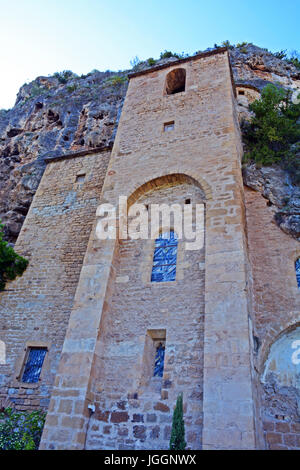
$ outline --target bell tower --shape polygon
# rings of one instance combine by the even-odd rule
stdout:
[[[135,203],[142,204],[151,221],[153,204],[162,204],[179,206],[196,205],[203,208],[204,243],[195,250],[186,250],[186,240],[177,233],[173,225],[163,227],[154,237],[145,239],[121,238],[101,240],[97,237],[98,212],[90,236],[71,313],[40,448],[45,449],[168,449],[174,408],[177,396],[182,393],[183,397],[187,449],[255,449],[255,406],[252,387],[251,313],[248,274],[248,259],[245,229],[243,186],[241,172],[241,140],[234,106],[235,94],[227,49],[219,49],[131,74],[129,85],[99,203],[119,207],[119,196],[128,198],[128,212]],[[117,226],[123,221],[118,217]]]

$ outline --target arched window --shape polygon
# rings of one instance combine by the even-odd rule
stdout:
[[[300,258],[298,258],[295,263],[296,277],[299,290],[300,288]]]
[[[173,94],[185,91],[186,74],[186,70],[183,68],[178,68],[169,72],[166,78],[166,94],[170,95]]]
[[[155,241],[155,246],[151,279],[152,282],[156,282],[173,281],[176,279],[176,271],[177,249],[178,241],[177,236],[174,231],[162,233]]]

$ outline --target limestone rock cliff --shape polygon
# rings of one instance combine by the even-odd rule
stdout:
[[[86,75],[79,77],[69,71],[49,77],[38,77],[33,82],[23,85],[18,93],[15,106],[9,110],[0,110],[0,217],[5,225],[6,239],[13,243],[17,237],[45,168],[45,157],[100,147],[112,144],[127,87],[127,71],[115,73],[110,71],[104,72],[94,71]],[[260,91],[268,83],[276,83],[292,90],[295,99],[300,90],[300,70],[293,65],[279,59],[264,49],[251,45],[231,49],[230,54],[234,79],[238,86],[247,86]],[[300,190],[292,184],[284,170],[273,168],[256,169],[253,165],[244,168],[244,183],[260,192],[274,205],[274,211],[278,225],[293,236],[300,239]],[[238,111],[241,117],[247,115],[247,103],[241,99],[238,103]],[[148,68],[154,62],[146,61],[135,65],[135,70]],[[158,60],[155,65],[167,61],[177,60],[173,57]]]
[[[22,86],[18,94],[15,106],[8,111],[0,110],[0,217],[5,225],[6,237],[9,241],[14,242],[18,235],[45,167],[45,157],[105,146],[113,142],[117,122],[127,87],[126,83],[113,83],[109,79],[115,75],[111,72],[100,72],[96,71],[86,76],[77,77],[68,73],[50,77],[39,77],[32,82]]]

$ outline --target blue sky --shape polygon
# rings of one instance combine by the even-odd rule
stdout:
[[[78,74],[87,73],[93,69],[104,70],[118,70],[130,67],[130,61],[137,55],[141,60],[151,57],[158,58],[161,51],[167,50],[190,53],[205,49],[228,39],[233,44],[244,41],[250,42],[273,51],[283,50],[300,50],[299,22],[300,14],[300,0],[146,0],[0,0],[0,109],[14,106],[16,94],[20,86],[40,75],[49,75],[57,71],[70,70]]]

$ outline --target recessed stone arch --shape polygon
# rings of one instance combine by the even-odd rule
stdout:
[[[261,94],[259,89],[251,85],[241,84],[237,84],[236,87],[238,104],[242,105],[247,106],[253,102],[254,101],[260,98]]]
[[[261,394],[261,413],[267,449],[281,449],[283,444],[286,448],[295,449],[299,449],[300,435],[299,420],[300,422],[300,322],[298,321],[282,331],[268,349],[263,365],[260,376]]]
[[[151,425],[143,411],[150,401],[154,419],[159,423],[159,404],[162,396],[165,416],[170,420],[177,395],[182,391],[187,398],[187,412],[192,415],[191,422],[187,424],[187,434],[190,444],[197,449],[201,447],[202,424],[203,367],[193,368],[186,368],[182,361],[182,357],[198,358],[199,365],[203,363],[205,292],[205,247],[193,251],[185,250],[186,240],[182,239],[178,244],[177,250],[175,279],[165,278],[157,283],[152,277],[155,239],[134,239],[130,237],[116,240],[117,247],[112,254],[112,274],[108,282],[105,307],[102,314],[90,387],[94,394],[100,382],[103,389],[101,396],[101,409],[108,416],[112,407],[118,407],[117,403],[112,403],[108,394],[119,393],[118,403],[123,402],[127,422],[135,422],[137,412],[148,436],[148,447],[157,445],[156,441],[152,441]],[[129,209],[137,202],[149,206],[153,203],[179,204],[184,208],[186,197],[191,198],[191,203],[204,203],[210,188],[192,176],[182,173],[159,174],[158,172],[148,179],[146,174],[130,185],[126,192]],[[147,364],[153,364],[154,357],[148,354],[154,344],[148,333],[150,331],[164,331],[164,341],[166,362],[165,377],[154,377]],[[113,411],[111,425],[112,433],[118,433],[123,424],[116,420]],[[159,436],[161,448],[167,448],[168,442],[162,429]],[[101,417],[96,414],[91,418],[91,426],[101,426]],[[176,230],[171,220],[169,225],[159,227],[159,230]],[[133,397],[139,400],[139,411],[134,407],[132,402]],[[183,291],[186,298],[184,303],[176,304]],[[188,385],[179,380],[183,375],[188,378]],[[92,434],[88,431],[87,443],[94,438]],[[164,390],[166,383],[172,385],[172,388]],[[136,442],[137,448],[142,448],[143,443]],[[99,427],[99,439],[103,438]],[[122,372],[126,369],[128,377]],[[153,215],[150,209],[149,219]],[[96,400],[96,409],[100,406]]]
[[[281,337],[300,326],[300,312],[288,312],[287,317],[285,321],[278,324],[273,323],[272,327],[272,331],[268,333],[264,339],[259,355],[258,361],[258,365],[260,374],[262,374],[264,366],[269,354],[272,347]]]
[[[184,173],[172,173],[158,176],[150,180],[145,180],[141,183],[135,186],[132,190],[128,199],[128,208],[137,201],[140,197],[146,193],[159,188],[166,186],[173,186],[186,183],[197,186],[199,188],[203,191],[205,196],[205,200],[211,199],[212,195],[211,189],[205,180],[199,177],[196,178],[193,176],[188,175]]]

